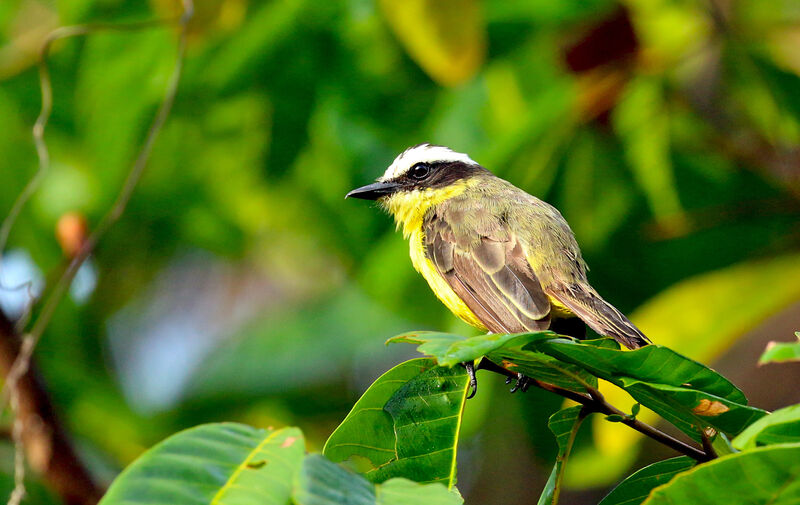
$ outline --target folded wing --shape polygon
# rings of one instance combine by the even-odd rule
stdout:
[[[623,345],[631,349],[638,348],[651,343],[647,338],[627,317],[597,294],[595,290],[585,283],[555,283],[546,287],[547,293],[560,302],[581,319],[598,334],[612,337]]]
[[[515,236],[499,222],[493,224],[497,229],[487,229],[484,233],[463,231],[457,234],[452,227],[459,225],[436,214],[427,217],[424,224],[426,253],[439,273],[453,290],[490,331],[498,333],[537,331],[549,328],[550,319],[550,302],[529,264],[522,248]]]

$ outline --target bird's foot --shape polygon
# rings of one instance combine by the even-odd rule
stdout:
[[[510,393],[514,393],[518,390],[522,391],[523,393],[527,391],[532,383],[532,379],[526,376],[521,373],[517,373],[515,385],[510,389]],[[510,384],[514,377],[508,377],[505,384]]]
[[[469,384],[471,391],[467,396],[466,399],[470,399],[474,397],[477,391],[478,386],[475,371],[474,362],[465,362],[461,364],[463,365],[469,377]]]

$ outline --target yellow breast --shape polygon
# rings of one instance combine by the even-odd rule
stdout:
[[[467,323],[486,332],[486,327],[460,298],[450,287],[446,281],[439,273],[435,266],[425,254],[424,235],[421,228],[412,232],[410,238],[410,257],[415,268],[426,280],[434,293],[451,312]]]

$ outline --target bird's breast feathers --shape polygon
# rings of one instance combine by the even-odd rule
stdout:
[[[423,277],[428,283],[434,293],[445,306],[458,317],[468,324],[486,332],[486,326],[454,291],[445,279],[437,270],[431,259],[427,257],[423,230],[420,222],[420,227],[410,232],[410,255],[413,266]]]

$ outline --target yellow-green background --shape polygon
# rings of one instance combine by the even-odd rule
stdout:
[[[428,141],[464,151],[499,175],[557,206],[574,228],[598,291],[632,318],[654,340],[713,366],[739,384],[757,406],[770,409],[800,400],[797,365],[755,367],[758,355],[768,340],[790,340],[800,322],[800,6],[795,0],[512,0],[350,0],[198,0],[177,101],[127,211],[99,245],[73,294],[64,299],[35,354],[59,410],[90,467],[106,482],[143,450],[181,428],[224,419],[260,426],[300,425],[315,451],[373,379],[414,352],[411,348],[382,346],[394,334],[414,328],[474,332],[453,318],[436,300],[408,262],[406,245],[387,216],[367,202],[342,200],[348,190],[372,181],[406,146]],[[176,29],[167,27],[124,33],[99,33],[55,44],[50,60],[55,103],[46,135],[53,165],[12,230],[0,269],[4,309],[25,301],[25,291],[8,291],[34,271],[35,293],[64,260],[55,229],[63,215],[76,212],[93,227],[115,199],[161,97],[175,57]],[[176,15],[180,7],[172,0],[6,0],[0,4],[0,217],[4,217],[38,166],[30,130],[41,106],[35,56],[47,32],[60,25],[98,21],[127,22]],[[469,504],[535,503],[556,451],[544,422],[561,401],[539,391],[507,396],[497,377],[481,376],[481,392],[469,403],[459,461],[459,487]],[[638,439],[626,428],[599,420],[582,430],[568,475],[564,503],[594,503],[624,472],[670,454]],[[11,451],[7,442],[0,447],[0,470],[10,484]],[[629,408],[632,400],[614,396],[620,407]]]

